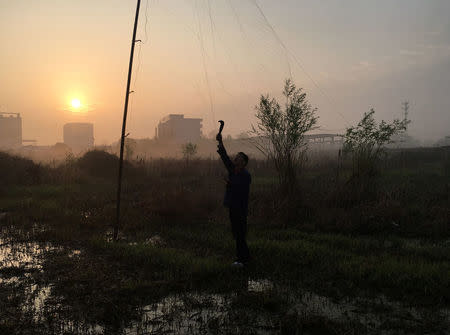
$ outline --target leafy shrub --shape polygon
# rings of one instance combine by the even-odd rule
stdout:
[[[109,178],[107,179],[117,177],[118,173],[118,169],[119,159],[116,155],[111,154],[104,151],[97,150],[93,150],[86,153],[78,160],[77,164],[82,171],[94,177]]]
[[[391,124],[383,120],[377,124],[374,118],[375,110],[371,108],[370,112],[364,114],[362,119],[357,126],[348,128],[344,137],[344,152],[351,154],[353,165],[353,176],[364,177],[370,177],[376,175],[377,171],[377,165],[384,151],[386,144],[391,143],[391,138],[395,135],[406,130],[407,124],[410,122],[406,119],[402,120],[395,119]]]
[[[35,184],[40,182],[42,177],[42,167],[38,164],[34,163],[32,160],[8,154],[9,153],[0,152],[0,185],[4,186],[16,184],[22,185],[25,184]]]
[[[197,144],[194,144],[190,142],[189,142],[181,146],[183,157],[187,162],[194,158],[197,153],[198,149]]]

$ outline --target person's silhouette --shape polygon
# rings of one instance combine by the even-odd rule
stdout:
[[[249,190],[251,182],[251,175],[246,169],[248,162],[248,157],[244,152],[239,152],[235,157],[234,162],[230,159],[223,144],[222,137],[220,133],[215,137],[218,142],[218,152],[228,172],[228,179],[226,179],[226,188],[224,202],[225,207],[229,208],[229,213],[233,236],[236,242],[236,252],[237,258],[233,266],[241,267],[246,264],[249,260],[250,255],[246,240],[248,207]]]

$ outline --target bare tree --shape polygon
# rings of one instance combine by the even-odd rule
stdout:
[[[307,143],[305,139],[305,133],[315,128],[318,118],[315,114],[318,108],[313,108],[306,98],[306,93],[300,88],[297,89],[294,83],[288,78],[285,82],[283,93],[285,100],[284,108],[283,109],[275,98],[270,98],[269,95],[262,95],[258,106],[256,106],[256,117],[258,121],[255,127],[253,124],[250,134],[253,135],[252,142],[260,152],[273,162],[278,173],[279,181],[282,189],[289,192],[293,190],[297,182],[297,175],[304,162],[307,148]]]
[[[182,145],[182,150],[183,156],[187,163],[197,154],[197,144],[194,144],[190,142],[187,143]]]
[[[137,146],[137,144],[136,140],[130,138],[126,138],[125,141],[125,160],[132,160]]]

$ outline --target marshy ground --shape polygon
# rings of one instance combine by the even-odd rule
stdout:
[[[220,162],[213,160],[176,161],[172,160],[136,161],[127,163],[119,242],[111,241],[115,207],[116,158],[105,153],[92,152],[79,159],[70,159],[57,166],[40,166],[2,153],[0,163],[3,172],[0,189],[0,333],[9,334],[371,334],[450,334],[450,152],[446,149],[416,149],[389,152],[379,176],[359,188],[349,182],[351,169],[346,161],[333,155],[311,159],[303,172],[299,185],[298,198],[289,204],[278,194],[274,172],[269,164],[260,161],[250,164],[253,180],[251,192],[249,222],[249,245],[253,259],[245,271],[230,268],[234,250],[226,212],[222,205],[224,172]]]

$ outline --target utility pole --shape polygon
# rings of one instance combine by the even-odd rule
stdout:
[[[121,141],[119,162],[118,183],[117,192],[116,215],[116,220],[114,228],[114,232],[113,237],[115,241],[117,240],[120,220],[121,189],[122,184],[123,164],[124,149],[126,134],[126,126],[128,106],[129,96],[131,93],[130,88],[132,72],[133,61],[134,55],[134,51],[136,40],[136,35],[138,23],[140,4],[141,0],[137,0],[136,12],[135,17],[134,26],[131,44],[131,48],[129,64],[128,77],[125,98],[122,129],[121,137]]]
[[[407,121],[408,119],[409,105],[409,101],[405,101],[402,103],[402,107],[404,114],[404,120]]]
[[[402,137],[406,138],[407,136],[407,126],[410,122],[408,119],[409,110],[410,106],[409,101],[408,102],[407,100],[402,103],[403,115],[403,121],[405,125],[405,130],[402,136]]]

